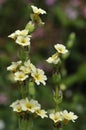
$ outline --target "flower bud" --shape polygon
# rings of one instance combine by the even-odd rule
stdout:
[[[31,33],[35,30],[35,26],[33,22],[31,21],[30,21],[26,24],[25,29],[29,30],[29,33]]]

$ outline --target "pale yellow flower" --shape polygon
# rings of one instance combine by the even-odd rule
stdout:
[[[27,66],[22,66],[20,67],[20,71],[21,71],[26,74],[30,74],[31,73],[31,69],[30,66],[26,67]]]
[[[36,71],[36,69],[35,65],[32,64],[30,60],[28,60],[24,62],[24,66],[28,69],[29,69],[30,74],[31,73],[35,71]]]
[[[54,112],[49,114],[49,118],[53,120],[55,124],[56,123],[62,121],[62,119],[61,112]]]
[[[29,101],[27,97],[24,101],[23,99],[21,103],[22,105],[22,110],[24,111],[28,111],[33,113],[37,110],[41,108],[41,106],[38,102],[38,101],[32,99]]]
[[[46,11],[40,8],[36,8],[38,7],[32,5],[31,7],[34,13],[37,14],[46,14]]]
[[[40,85],[41,82],[44,86],[46,83],[45,81],[47,80],[47,78],[45,74],[44,76],[44,71],[41,69],[37,69],[39,68],[35,69],[33,70],[35,71],[32,71],[31,75],[34,79],[36,84],[39,85]]]
[[[56,44],[55,46],[54,44],[55,49],[59,52],[58,53],[62,54],[66,54],[68,51],[64,45],[60,44]]]
[[[59,56],[58,58],[58,53],[56,53],[54,54],[46,60],[48,63],[58,64],[60,60]]]
[[[16,62],[11,62],[13,63],[9,66],[7,68],[8,71],[16,71],[17,67],[19,67],[21,65],[22,61],[18,61]]]
[[[19,31],[21,30],[17,30],[13,33],[8,36],[10,38],[14,39],[14,41],[17,37],[18,36],[27,36],[28,34],[28,30],[24,29],[24,30]]]
[[[31,71],[31,73],[34,73],[36,70],[37,69],[36,66],[31,63],[30,65]]]
[[[42,118],[48,117],[46,113],[48,112],[44,111],[46,110],[40,109],[36,111],[36,114]]]
[[[37,100],[32,99],[31,98],[30,103],[32,106],[32,107],[35,111],[40,109],[41,107],[41,106],[38,102]]]
[[[30,39],[29,35],[25,37],[21,36],[18,36],[16,40],[16,43],[22,46],[29,46],[30,44]]]
[[[16,105],[13,109],[13,111],[18,112],[22,112],[22,106],[20,104]]]
[[[13,111],[17,112],[21,112],[22,111],[22,107],[20,103],[20,100],[18,100],[14,102],[9,106],[13,108]]]
[[[74,122],[75,122],[75,121],[78,117],[76,114],[75,116],[73,112],[69,112],[69,114],[67,110],[64,110],[62,113],[63,120],[71,121],[70,120]]]
[[[30,60],[28,60],[24,62],[24,66],[28,67],[28,65],[29,67],[31,63]]]
[[[14,33],[10,34],[8,37],[14,39],[14,41],[17,37],[18,36]]]
[[[20,100],[17,100],[11,104],[10,107],[13,107],[19,104],[20,102]]]
[[[20,30],[15,31],[15,34],[18,36],[27,36],[29,31],[25,29],[23,30],[20,31]]]
[[[15,81],[23,81],[28,78],[28,75],[24,75],[26,74],[21,71],[18,71],[14,73],[15,78],[14,76]]]
[[[25,104],[27,99],[29,103],[29,101],[28,98],[24,98],[26,99],[22,99],[21,98],[20,103],[22,107],[22,111],[27,111],[26,105]]]
[[[24,62],[24,66],[30,69],[30,71],[34,71],[36,69],[35,65],[32,64],[30,60],[28,60]]]

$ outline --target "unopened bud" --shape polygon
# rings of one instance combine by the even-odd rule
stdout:
[[[29,30],[29,33],[31,33],[35,30],[35,26],[33,22],[31,21],[30,21],[26,24],[25,29]]]

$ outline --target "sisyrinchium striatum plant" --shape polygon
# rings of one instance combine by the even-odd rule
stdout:
[[[32,99],[32,98],[29,93],[28,88],[28,83],[30,83],[30,82],[37,86],[41,85],[41,84],[46,87],[46,82],[48,79],[48,78],[43,70],[35,66],[32,62],[30,58],[30,54],[31,44],[32,33],[39,27],[44,25],[44,23],[42,20],[40,15],[46,14],[46,11],[33,5],[30,7],[32,8],[32,12],[30,15],[31,20],[28,22],[23,30],[17,30],[8,36],[10,38],[12,38],[17,45],[20,46],[19,53],[19,60],[11,63],[11,65],[7,67],[7,70],[10,71],[11,76],[11,80],[12,80],[17,83],[18,83],[19,88],[19,92],[21,96],[21,99],[18,99],[11,104],[10,106],[17,115],[19,120],[19,130],[28,130],[32,129],[30,126],[33,119],[33,118],[37,118],[40,117],[43,119],[47,118],[53,122],[54,129],[59,129],[57,130],[63,129],[63,125],[67,125],[69,122],[70,121],[75,122],[75,120],[79,117],[73,113],[75,112],[68,112],[68,110],[62,110],[62,108],[60,106],[63,100],[63,95],[61,79],[62,79],[61,72],[61,68],[62,64],[64,61],[64,56],[67,56],[69,53],[69,51],[66,46],[58,43],[54,45],[56,52],[45,61],[46,62],[49,64],[52,64],[54,70],[52,76],[53,79],[57,79],[58,80],[53,80],[54,88],[52,92],[53,94],[53,100],[55,104],[55,108],[52,109],[54,110],[47,110],[43,109],[41,105],[36,99]]]

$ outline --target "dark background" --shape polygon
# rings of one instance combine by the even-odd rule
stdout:
[[[12,101],[16,100],[18,98],[18,94],[17,85],[16,85],[8,80],[8,73],[6,69],[8,65],[10,65],[11,62],[16,60],[17,58],[18,47],[16,47],[12,40],[8,39],[8,35],[18,29],[24,29],[24,28],[26,24],[30,19],[30,15],[31,11],[30,5],[33,4],[37,6],[46,10],[47,14],[41,17],[45,23],[45,26],[43,27],[38,28],[33,34],[33,36],[31,46],[31,53],[30,51],[32,62],[39,67],[40,67],[45,70],[45,71],[49,77],[49,80],[46,88],[42,87],[35,88],[37,92],[37,93],[36,97],[45,109],[48,109],[53,108],[54,104],[53,103],[51,90],[52,86],[50,83],[51,77],[50,79],[50,75],[52,71],[52,65],[47,64],[45,61],[49,56],[53,54],[55,50],[54,50],[53,46],[57,43],[61,43],[65,45],[69,45],[68,44],[71,40],[70,36],[72,32],[76,35],[73,39],[72,37],[72,44],[70,48],[69,46],[70,54],[66,60],[63,69],[64,76],[63,77],[64,84],[66,85],[66,90],[64,91],[64,95],[63,102],[61,107],[64,109],[67,109],[75,112],[79,117],[76,123],[70,123],[63,129],[70,130],[85,130],[86,128],[86,99],[85,101],[86,95],[86,1],[84,0],[29,0],[0,0],[0,130],[12,130],[16,129],[17,130],[17,122],[16,115],[12,113],[10,108],[9,107]],[[38,119],[36,123],[35,124],[35,130],[49,129],[53,129],[50,122],[47,118],[46,120]],[[41,99],[40,97],[41,94]]]

